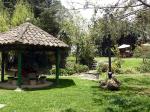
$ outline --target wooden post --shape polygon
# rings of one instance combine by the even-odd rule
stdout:
[[[2,50],[1,57],[1,81],[4,82],[4,62],[5,58],[4,60],[5,56],[3,51]]]
[[[22,52],[20,50],[18,53],[18,73],[17,86],[20,87],[21,87],[22,81]]]
[[[60,49],[58,47],[56,50],[56,84],[59,84],[59,80],[60,72]]]
[[[111,79],[112,78],[112,74],[111,63],[111,35],[108,35],[108,57],[109,67],[108,78]]]

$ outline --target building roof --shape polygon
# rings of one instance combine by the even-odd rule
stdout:
[[[122,49],[127,48],[131,47],[129,46],[131,45],[123,44],[117,48]]]
[[[4,33],[0,33],[0,45],[14,44],[13,45],[20,43],[18,44],[29,45],[41,46],[58,47],[68,47],[68,45],[51,35],[46,32],[38,27],[32,24],[27,22],[27,23],[22,24],[19,26],[10,30],[9,31]]]

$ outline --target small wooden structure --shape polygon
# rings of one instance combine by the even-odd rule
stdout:
[[[122,45],[118,47],[118,48],[120,52],[121,57],[125,58],[126,57],[131,57],[132,55],[130,45],[124,44],[122,44]]]
[[[5,52],[13,51],[17,52],[18,56],[18,62],[17,82],[17,86],[20,87],[21,87],[22,83],[22,53],[26,51],[49,51],[47,52],[51,51],[55,52],[56,62],[56,80],[57,84],[59,82],[60,68],[60,63],[61,57],[60,53],[68,47],[68,45],[56,38],[44,31],[38,27],[37,27],[32,24],[27,22],[27,23],[22,24],[19,26],[10,30],[10,31],[4,33],[0,33],[0,47],[2,60],[1,61],[1,81],[4,82],[4,77],[5,57]]]

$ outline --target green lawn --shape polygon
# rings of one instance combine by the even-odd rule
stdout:
[[[128,68],[137,69],[135,68],[139,67],[143,60],[142,58],[122,58],[123,61],[122,66],[123,69],[130,69]],[[107,62],[108,60],[108,58],[106,57],[97,57],[94,59],[98,62]],[[113,60],[116,58],[112,57],[112,61]]]
[[[142,64],[143,59],[141,58],[124,58],[123,61],[122,67],[125,68],[132,68],[130,67],[134,68],[138,68],[136,67],[140,66],[141,62]]]
[[[121,90],[119,91],[109,91],[100,89],[97,82],[80,79],[73,77],[63,77],[60,82],[60,86],[51,88],[48,88],[44,90],[24,91],[20,93],[16,92],[12,90],[6,90],[0,89],[0,104],[6,104],[7,106],[2,109],[0,109],[0,112],[124,112],[122,111],[129,112],[149,112],[150,110],[150,75],[118,75],[118,77],[122,82]]]
[[[20,93],[12,90],[8,90],[0,89],[0,104],[6,104],[6,108],[0,109],[0,112],[150,112],[150,74],[146,73],[148,74],[126,74],[128,75],[123,74],[117,75],[118,78],[122,83],[120,91],[110,91],[104,90],[99,88],[98,83],[99,82],[80,79],[76,77],[62,77],[61,76],[60,85],[56,87],[54,85],[53,87],[41,90],[27,90]],[[128,59],[123,59],[124,61],[122,67],[127,68],[135,68],[140,65],[142,59],[130,58],[126,58]],[[107,58],[96,58],[99,62],[103,61],[107,61]],[[103,76],[100,76],[101,79],[103,79],[107,76],[104,73]],[[72,58],[68,58],[68,60],[74,60],[74,57],[70,57]],[[54,81],[52,78],[49,80]]]
[[[108,57],[95,57],[95,60],[98,62],[104,62],[108,61]],[[114,59],[112,56],[112,61]]]
[[[137,69],[135,68],[139,67],[143,60],[142,58],[122,58],[123,62],[122,64],[122,68],[129,69],[127,68]],[[108,62],[108,57],[97,57],[94,59],[98,62]],[[75,61],[75,57],[71,56],[67,58],[67,60],[72,61],[76,62]],[[112,57],[112,60],[116,59],[114,58],[116,57]]]

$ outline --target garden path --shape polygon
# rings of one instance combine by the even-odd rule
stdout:
[[[94,80],[98,80],[99,78],[99,73],[98,75],[97,70],[90,70],[87,72],[83,73],[75,74],[75,76],[79,76],[81,79]]]

